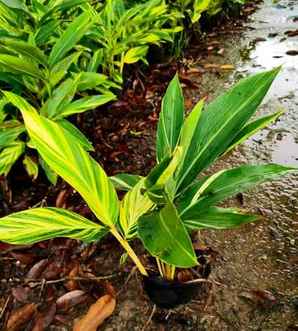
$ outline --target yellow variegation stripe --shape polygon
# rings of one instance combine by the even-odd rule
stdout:
[[[144,186],[144,179],[142,179],[126,194],[120,205],[120,224],[124,234],[125,238],[130,239],[136,235],[137,230],[136,228],[138,219],[144,214],[150,210],[155,204],[148,198],[147,193],[142,194],[142,189]]]
[[[117,220],[119,207],[118,200],[115,189],[102,168],[84,149],[73,137],[68,131],[64,129],[56,123],[22,107],[18,103],[18,96],[6,91],[5,95],[15,106],[19,107],[23,115],[25,125],[34,144],[41,156],[50,167],[76,190],[80,193],[99,220],[108,226],[112,226]]]
[[[58,208],[36,208],[14,213],[0,219],[0,241],[1,241],[13,244],[29,244],[57,237],[67,237],[81,240],[87,242],[98,240],[108,232],[106,228],[87,219],[73,212]]]

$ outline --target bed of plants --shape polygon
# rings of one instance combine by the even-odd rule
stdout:
[[[133,262],[142,278],[143,287],[150,300],[160,308],[172,308],[189,302],[209,275],[203,267],[209,263],[203,251],[195,249],[192,240],[192,233],[202,229],[225,230],[258,220],[258,217],[236,208],[224,208],[220,203],[224,200],[256,185],[296,170],[296,169],[275,164],[248,165],[218,171],[208,176],[204,172],[217,160],[280,116],[281,111],[256,119],[254,115],[280,69],[262,72],[243,80],[211,102],[199,101],[190,113],[186,114],[183,94],[178,74],[173,77],[162,100],[157,126],[154,167],[143,176],[124,172],[109,177],[104,167],[91,156],[96,151],[90,139],[76,127],[77,115],[116,100],[125,86],[130,64],[143,63],[147,66],[150,53],[164,47],[173,51],[190,26],[199,29],[201,16],[214,16],[230,7],[244,5],[244,0],[165,1],[161,0],[139,1],[40,0],[24,1],[0,0],[0,176],[14,176],[14,169],[22,163],[33,184],[42,169],[48,181],[46,185],[56,185],[59,178],[72,187],[83,199],[91,212],[87,216],[62,207],[64,203],[56,203],[56,207],[38,206],[6,215],[0,218],[0,241],[13,245],[32,245],[57,238],[72,238],[88,245],[94,242],[100,247],[100,241],[116,239],[122,248],[121,263]],[[97,327],[115,308],[115,293],[111,292],[99,299],[84,318],[74,325],[74,330],[96,331]],[[19,325],[10,319],[6,330],[18,330],[10,325]],[[90,325],[92,310],[96,311],[94,325]],[[186,277],[180,274],[186,270]]]

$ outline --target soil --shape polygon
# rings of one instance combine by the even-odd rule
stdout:
[[[218,253],[209,279],[214,281],[213,286],[207,286],[204,296],[174,310],[156,309],[148,324],[153,307],[143,291],[141,278],[128,260],[123,266],[118,263],[122,253],[116,241],[110,237],[105,238],[102,242],[87,246],[73,240],[59,239],[44,242],[28,247],[13,247],[0,242],[0,329],[4,329],[5,322],[11,317],[16,309],[30,303],[35,303],[40,315],[30,315],[30,308],[23,312],[24,324],[18,330],[31,330],[40,316],[46,317],[50,322],[42,330],[67,331],[72,329],[73,320],[84,314],[90,304],[104,293],[113,291],[117,292],[117,307],[112,316],[101,326],[101,330],[112,331],[171,330],[175,331],[190,330],[223,331],[238,330],[285,331],[298,330],[297,251],[298,206],[297,201],[298,175],[291,175],[240,195],[226,203],[253,211],[263,216],[263,220],[234,231],[202,231],[193,239],[199,247],[211,246]],[[190,110],[200,97],[212,99],[240,78],[255,72],[283,64],[283,69],[257,115],[270,113],[282,106],[287,110],[279,121],[257,135],[214,165],[210,171],[246,163],[278,162],[284,164],[298,165],[298,109],[298,58],[294,51],[298,50],[298,36],[294,32],[298,27],[298,1],[282,0],[274,3],[270,0],[265,0],[254,13],[255,6],[250,5],[244,8],[244,17],[209,29],[199,41],[193,40],[180,61],[169,60],[163,64],[154,64],[148,69],[133,67],[128,74],[126,86],[118,102],[73,119],[92,141],[95,148],[93,155],[102,164],[109,175],[121,172],[131,172],[145,175],[155,163],[155,133],[161,98],[169,81],[177,70],[183,83],[186,107]],[[0,216],[35,206],[64,206],[92,219],[91,212],[78,195],[68,185],[61,181],[54,188],[41,176],[32,184],[20,165],[16,165],[7,180],[1,179],[3,196],[0,202]],[[85,292],[61,305],[57,305],[57,299],[73,289]],[[136,251],[146,259],[145,253],[136,242]],[[70,281],[64,278],[70,275],[81,278],[76,281]],[[108,279],[89,279],[104,276]]]

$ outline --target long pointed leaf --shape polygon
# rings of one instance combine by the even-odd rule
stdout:
[[[197,260],[193,248],[191,240],[180,218],[174,205],[169,202],[163,209],[141,217],[138,223],[138,233],[146,249],[154,256],[169,264],[184,268],[195,266],[197,264]]]
[[[49,64],[51,68],[66,55],[68,51],[70,51],[80,40],[88,30],[94,21],[88,12],[86,12],[77,17],[67,28],[60,38],[56,43],[53,48],[49,56]]]
[[[198,208],[198,210],[193,209],[191,214],[188,214],[187,218],[182,218],[183,223],[189,230],[204,229],[215,229],[217,230],[232,229],[247,223],[253,222],[259,219],[258,216],[246,214],[234,209],[230,208],[224,208],[212,207],[202,212],[201,208]]]
[[[202,171],[227,149],[233,140],[246,123],[256,111],[280,69],[279,68],[271,71],[265,72],[252,76],[241,81],[229,91],[216,99],[207,106],[201,116],[196,132],[196,138],[193,142],[192,147],[187,153],[180,171],[178,183],[178,187],[180,191],[189,185],[197,176]]]
[[[279,111],[275,113],[270,115],[259,118],[243,127],[236,137],[233,140],[228,148],[225,153],[229,152],[231,150],[253,135],[260,130],[264,128],[271,123],[272,123],[280,116],[284,113],[283,111]]]
[[[191,214],[193,209],[198,210],[199,207],[203,211],[213,205],[231,196],[249,189],[260,183],[273,179],[279,176],[293,171],[297,171],[297,168],[290,167],[274,164],[267,164],[265,165],[259,165],[255,166],[247,165],[232,169],[224,170],[221,171],[217,174],[199,181],[189,188],[181,198],[182,204],[179,206],[180,216],[185,219]],[[211,177],[213,180],[209,181]],[[210,185],[205,185],[207,183]]]
[[[34,144],[41,156],[50,167],[60,176],[80,193],[96,216],[106,225],[113,226],[117,220],[119,207],[116,192],[101,166],[92,158],[88,154],[80,144],[74,140],[72,135],[56,123],[41,116],[34,112],[28,111],[23,108],[21,110],[24,120],[26,128]],[[5,95],[13,104],[18,98],[12,93],[6,92]]]
[[[30,244],[57,237],[65,237],[82,240],[87,243],[101,239],[107,232],[107,228],[93,222],[73,212],[58,208],[36,208],[11,214],[0,219],[0,241],[1,241],[13,244]]]
[[[168,87],[165,95],[162,101],[162,109],[160,114],[157,132],[157,139],[156,143],[157,153],[157,159],[160,163],[164,157],[170,156],[173,152],[177,144],[183,122],[184,116],[184,100],[181,87],[179,81],[177,73],[170,83]]]

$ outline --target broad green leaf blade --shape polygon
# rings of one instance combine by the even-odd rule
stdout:
[[[68,56],[64,58],[60,61],[55,64],[52,68],[49,75],[49,82],[53,87],[57,85],[68,73],[69,71],[69,67],[74,64],[76,64],[81,54],[82,53],[77,51]]]
[[[15,142],[3,149],[0,154],[0,175],[7,175],[13,165],[21,155],[24,152],[25,146],[23,142]]]
[[[44,80],[45,79],[43,74],[41,70],[35,65],[33,63],[21,58],[17,57],[17,56],[1,54],[0,57],[0,66],[5,69],[4,70],[4,71],[8,71],[13,73],[22,74],[28,75],[38,79]]]
[[[62,35],[57,41],[51,51],[48,62],[50,67],[52,67],[64,57],[80,40],[89,29],[95,20],[92,17],[89,12],[86,12],[75,18],[73,22],[69,24],[67,28]]]
[[[80,77],[78,76],[74,79],[70,78],[66,80],[57,87],[55,89],[51,97],[48,98],[45,104],[41,107],[40,112],[43,116],[50,118],[55,118],[59,117],[66,107],[68,106],[75,95]]]
[[[234,209],[230,208],[225,208],[211,207],[204,211],[200,208],[196,209],[192,209],[192,213],[187,215],[187,218],[181,218],[184,224],[188,230],[205,229],[215,229],[217,230],[232,229],[247,223],[253,222],[259,219],[258,216],[246,214]]]
[[[6,242],[12,244],[30,244],[49,239],[59,237],[66,237],[81,240],[87,243],[101,239],[107,232],[106,228],[87,219],[73,212],[58,208],[35,208],[19,212],[0,218],[0,241]]]
[[[65,117],[69,116],[73,114],[76,114],[84,112],[88,110],[95,109],[100,106],[109,102],[116,99],[116,96],[112,93],[107,93],[102,95],[88,96],[84,97],[70,103],[65,107],[61,109],[57,115],[57,118]]]
[[[10,127],[3,127],[5,126],[0,124],[0,150],[6,146],[10,145],[12,143],[16,140],[19,135],[25,131],[25,126],[19,123],[17,124],[16,122],[16,124]]]
[[[23,160],[23,164],[29,176],[34,180],[38,177],[38,165],[32,158],[27,155],[26,154]]]
[[[91,89],[93,89],[98,86],[103,84],[104,83],[108,80],[108,77],[105,75],[94,72],[82,72],[80,76],[80,80],[78,85],[78,89],[79,91],[83,91]]]
[[[35,46],[31,45],[27,42],[10,38],[5,38],[3,41],[4,45],[8,47],[8,49],[12,50],[14,53],[23,55],[28,61],[29,62],[33,60],[37,63],[42,65],[46,68],[48,64],[46,55],[44,54],[42,50]]]
[[[139,218],[151,209],[154,205],[152,201],[148,198],[147,194],[142,192],[144,189],[144,179],[142,179],[128,192],[127,192],[120,204],[120,216],[119,220],[122,231],[126,239],[131,239],[136,236],[137,232],[137,222]]]
[[[263,72],[240,81],[237,85],[205,107],[196,130],[196,139],[192,144],[192,148],[187,152],[178,177],[178,187],[180,191],[189,185],[198,175],[203,170],[208,166],[219,156],[225,152],[239,132],[256,111],[259,105],[263,99],[280,69],[278,68],[271,71]]]
[[[181,160],[182,153],[182,149],[181,147],[177,147],[172,156],[164,158],[162,162],[156,165],[150,172],[146,178],[145,184],[147,189],[158,189],[163,188],[166,184],[173,176]]]
[[[8,102],[12,103],[15,107],[21,111],[23,110],[29,112],[36,113],[37,115],[37,110],[32,106],[22,97],[18,95],[11,92],[6,91],[2,91],[2,92],[5,96],[7,98]]]
[[[179,146],[181,146],[183,150],[183,155],[182,155],[180,164],[179,164],[177,172],[179,173],[179,169],[183,166],[183,162],[185,158],[187,153],[189,154],[197,152],[195,150],[196,142],[198,131],[197,129],[201,115],[204,104],[204,100],[200,100],[195,106],[191,112],[187,117],[185,120],[181,129],[181,133],[179,141]]]
[[[279,111],[275,113],[267,116],[265,116],[245,125],[233,140],[228,148],[225,153],[229,152],[231,150],[246,140],[260,130],[264,128],[271,123],[272,123],[284,113],[284,111]]]
[[[58,124],[71,133],[74,138],[83,146],[86,151],[94,151],[92,144],[87,138],[77,127],[67,120],[66,119],[62,119],[57,121]]]
[[[188,268],[197,265],[197,259],[192,244],[191,240],[180,218],[174,205],[169,202],[163,209],[154,212],[150,214],[141,216],[138,222],[138,233],[145,247],[150,253],[151,255],[156,257],[169,264],[184,268]]]
[[[179,206],[180,216],[184,219],[188,218],[188,215],[192,215],[193,209],[198,210],[199,208],[203,211],[211,206],[216,204],[221,201],[238,193],[250,189],[256,185],[293,171],[297,170],[297,168],[290,167],[274,164],[268,164],[264,165],[256,165],[258,166],[248,165],[242,166],[233,169],[223,170],[216,174],[210,177],[206,177],[193,185],[181,196],[181,203]]]
[[[99,164],[92,158],[88,154],[78,142],[74,140],[71,134],[56,123],[36,114],[25,111],[22,111],[25,125],[34,144],[41,156],[50,167],[76,190],[80,193],[98,219],[106,225],[113,227],[117,220],[119,208],[116,192],[112,184]]]
[[[119,174],[109,177],[114,186],[116,190],[124,191],[128,191],[134,187],[143,177],[141,176],[131,174],[123,173],[119,173]]]
[[[45,174],[50,183],[54,185],[54,187],[57,183],[58,177],[57,175],[48,165],[40,156],[39,158],[39,163],[44,171]]]
[[[148,51],[149,46],[138,46],[140,47],[135,47],[128,50],[124,56],[123,62],[129,64],[137,62],[141,59],[145,58],[146,55]]]
[[[177,144],[179,137],[184,118],[184,100],[181,87],[179,81],[177,73],[170,83],[168,87],[165,95],[162,101],[162,108],[159,119],[157,131],[157,139],[156,143],[157,153],[157,159],[160,163],[164,157],[170,156],[173,152]]]

